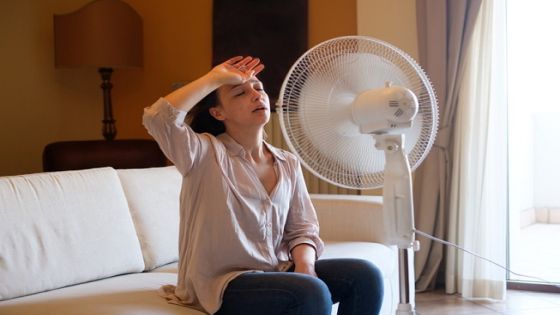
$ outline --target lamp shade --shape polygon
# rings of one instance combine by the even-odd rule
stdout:
[[[121,0],[96,0],[73,12],[61,15],[54,15],[55,68],[85,67],[108,68],[128,68],[141,67],[143,62],[143,38],[142,19],[131,6]]]

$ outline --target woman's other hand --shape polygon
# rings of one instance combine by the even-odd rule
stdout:
[[[315,270],[315,266],[316,254],[315,248],[308,244],[303,243],[296,246],[292,249],[291,253],[295,266],[294,272],[311,275],[312,276],[317,277]]]

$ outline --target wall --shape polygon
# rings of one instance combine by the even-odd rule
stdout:
[[[50,142],[68,140],[101,139],[102,99],[99,74],[93,69],[55,69],[52,27],[52,15],[71,12],[86,4],[90,0],[66,0],[48,1],[26,0],[1,0],[0,5],[0,95],[2,101],[0,105],[0,176],[37,172],[42,171],[41,154],[44,146]],[[144,68],[134,70],[115,70],[113,77],[113,108],[118,130],[117,138],[149,138],[140,121],[143,108],[171,90],[172,83],[190,81],[209,70],[211,62],[211,26],[212,0],[164,0],[160,1],[138,0],[124,0],[139,12],[144,22]],[[416,57],[415,18],[415,0],[355,0],[309,0],[309,47],[333,37],[359,34],[372,36],[391,42]]]
[[[50,142],[68,140],[101,139],[102,99],[99,75],[94,69],[54,69],[52,15],[71,12],[86,4],[90,0],[66,0],[48,1],[26,0],[1,0],[0,5],[0,95],[0,127],[0,176],[37,172],[42,171],[41,154],[44,146]],[[170,91],[173,82],[191,81],[209,70],[211,63],[211,22],[212,0],[164,0],[160,1],[140,0],[124,0],[139,12],[144,21],[144,68],[135,70],[115,70],[113,77],[113,109],[118,131],[117,138],[149,138],[141,124],[142,109]],[[331,37],[356,34],[356,2],[344,0],[309,0],[309,44],[314,45]]]
[[[416,19],[416,1],[410,0],[357,0],[357,34],[367,36],[371,36],[389,43],[401,49],[406,52],[415,59],[418,60],[418,49]]]
[[[560,62],[556,62],[560,49],[559,41],[551,41],[547,33],[541,30],[558,28],[560,23],[554,16],[559,3],[541,0],[536,2],[538,5],[521,1],[507,1],[507,9],[508,91],[509,147],[509,175],[510,215],[517,215],[517,212],[534,208],[560,208],[560,196],[557,183],[560,172],[557,161],[560,148],[558,137],[560,126],[557,121],[560,110],[558,102],[553,95],[557,88],[557,74],[560,69]],[[527,38],[539,43],[538,58],[536,58],[534,46],[527,45]]]
[[[98,138],[101,134],[101,95],[98,89],[99,83],[97,72],[84,69],[71,70],[55,70],[52,31],[52,22],[53,14],[74,10],[88,1],[84,0],[62,0],[56,1],[10,0],[0,2],[0,88],[0,151],[0,175],[35,172],[41,170],[41,152],[45,144],[57,140]]]
[[[357,0],[357,35],[370,36],[387,42],[401,49],[417,60],[418,58],[418,50],[416,20],[416,1],[408,0]],[[362,191],[362,194],[369,195],[382,195],[382,189],[375,189]]]
[[[534,206],[537,208],[560,208],[559,180],[560,176],[560,171],[558,155],[560,152],[560,142],[558,138],[560,134],[560,126],[558,123],[559,110],[555,112],[538,112],[533,114],[534,137],[531,142],[534,150],[526,150],[533,153],[534,184],[533,188],[534,200]],[[524,126],[528,123],[524,121],[523,125],[518,123],[518,126]],[[520,148],[524,145],[518,145]]]

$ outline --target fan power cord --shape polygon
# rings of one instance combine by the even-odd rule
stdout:
[[[470,254],[478,258],[488,262],[500,268],[501,268],[510,273],[520,277],[529,278],[551,285],[560,289],[560,285],[544,279],[539,277],[522,274],[513,271],[505,266],[502,265],[478,254],[468,250],[456,244],[440,239],[422,231],[414,229],[414,233],[424,237],[458,249]]]

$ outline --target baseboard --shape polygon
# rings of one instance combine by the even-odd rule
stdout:
[[[523,228],[537,223],[544,224],[560,224],[560,208],[539,207],[535,207],[522,210],[520,214],[520,227]]]
[[[552,284],[532,282],[523,282],[507,280],[507,290],[515,290],[532,291],[539,292],[556,293],[560,293],[560,284]]]

